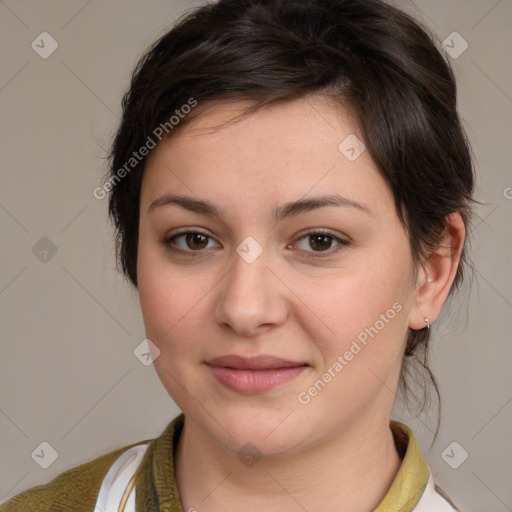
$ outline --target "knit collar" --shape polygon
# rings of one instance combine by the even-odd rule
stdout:
[[[402,460],[400,468],[388,492],[374,512],[394,512],[398,510],[401,512],[409,512],[413,511],[421,497],[427,484],[430,474],[430,470],[422,456],[416,439],[411,429],[404,424],[397,421],[391,420],[390,427],[394,437],[396,447]]]

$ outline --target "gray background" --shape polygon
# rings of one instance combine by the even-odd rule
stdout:
[[[145,367],[132,352],[145,337],[136,294],[115,270],[110,226],[106,223],[106,200],[95,200],[92,193],[106,170],[104,155],[118,122],[120,101],[136,61],[146,47],[171,26],[179,14],[201,2],[181,0],[108,0],[5,0],[0,2],[2,67],[0,80],[2,184],[0,194],[0,223],[2,234],[0,289],[1,332],[0,377],[0,496],[1,502],[31,486],[47,482],[62,471],[126,444],[157,436],[179,411],[162,387],[152,367]],[[478,198],[486,204],[478,208],[474,228],[473,257],[477,268],[471,292],[467,286],[434,326],[434,370],[442,387],[443,411],[440,435],[431,448],[434,419],[412,418],[398,409],[396,416],[414,428],[423,452],[437,479],[464,511],[501,512],[512,510],[511,464],[512,410],[510,319],[512,315],[511,252],[512,175],[510,171],[512,98],[510,63],[512,4],[511,0],[460,0],[408,1],[395,2],[429,26],[441,42],[457,31],[469,45],[458,58],[450,58],[458,78],[460,109],[475,155],[478,174]],[[42,31],[47,31],[60,44],[54,54],[43,60],[30,46]],[[58,458],[45,470],[30,455],[45,441],[58,452]],[[470,457],[455,470],[440,455],[455,440],[458,444],[450,454],[452,465],[467,451]],[[43,464],[52,452],[36,450]],[[46,236],[58,251],[54,255],[47,241],[38,242]],[[453,37],[447,40],[456,50],[462,47]]]

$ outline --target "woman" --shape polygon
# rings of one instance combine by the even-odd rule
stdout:
[[[295,511],[450,511],[458,509],[434,482],[411,430],[390,418],[396,392],[407,387],[406,375],[425,364],[430,330],[450,293],[462,280],[473,187],[473,171],[469,148],[456,111],[456,89],[452,71],[424,29],[403,13],[377,0],[222,0],[195,10],[155,44],[139,63],[123,103],[123,118],[113,145],[110,176],[96,194],[110,193],[110,213],[116,227],[119,259],[124,273],[138,290],[151,354],[160,380],[183,413],[172,421],[159,438],[119,449],[60,475],[48,484],[23,492],[1,507],[2,512],[19,510],[172,511]]]

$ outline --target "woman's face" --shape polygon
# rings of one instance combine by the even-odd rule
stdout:
[[[408,238],[397,216],[392,195],[366,151],[359,146],[355,137],[362,138],[351,118],[319,96],[270,107],[222,129],[210,129],[233,118],[236,106],[223,104],[197,118],[169,140],[159,143],[149,156],[142,182],[138,258],[138,284],[147,337],[161,350],[154,363],[160,379],[185,416],[228,449],[236,452],[249,441],[265,454],[296,453],[350,429],[373,427],[389,421],[408,329],[413,322],[416,287]]]

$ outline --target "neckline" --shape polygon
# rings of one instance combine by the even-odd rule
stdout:
[[[390,488],[383,499],[373,512],[390,512],[398,510],[402,512],[411,512],[420,500],[430,476],[430,470],[420,452],[419,446],[412,430],[404,424],[395,420],[390,420],[390,426],[398,452],[403,460]],[[160,437],[155,440],[152,461],[152,477],[154,489],[161,512],[169,512],[182,511],[182,505],[176,481],[175,470],[175,457],[177,445],[185,423],[185,415],[181,413],[170,422]]]

